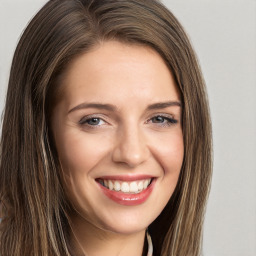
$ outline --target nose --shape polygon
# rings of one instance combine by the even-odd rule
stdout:
[[[146,161],[148,159],[150,152],[147,145],[146,140],[139,128],[136,128],[132,129],[131,127],[121,132],[117,135],[117,142],[113,151],[112,160],[117,163],[122,163],[127,165],[131,168],[134,168],[139,165]]]

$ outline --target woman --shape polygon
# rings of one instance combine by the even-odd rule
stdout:
[[[17,47],[12,64],[3,122],[1,145],[0,193],[2,212],[0,240],[0,255],[196,255],[200,254],[203,218],[211,175],[211,131],[207,99],[204,84],[194,52],[181,26],[174,16],[159,1],[133,0],[52,0],[47,3],[32,20],[23,34]]]

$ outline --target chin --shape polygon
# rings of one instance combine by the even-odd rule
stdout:
[[[118,213],[112,213],[108,212],[107,217],[104,213],[105,216],[99,216],[98,218],[101,229],[115,233],[126,235],[137,233],[146,230],[149,225],[153,222],[158,215],[157,213],[151,210],[151,214],[149,216],[148,212],[150,211],[143,211],[132,209],[126,209],[123,211],[118,211]]]
[[[146,230],[150,223],[145,224],[138,221],[129,221],[125,220],[127,221],[112,223],[106,223],[102,224],[102,229],[108,232],[110,232],[121,235],[131,235]]]

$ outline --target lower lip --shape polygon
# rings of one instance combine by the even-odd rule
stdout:
[[[143,203],[147,200],[151,193],[154,187],[155,181],[157,179],[153,179],[151,183],[146,189],[139,193],[135,194],[129,194],[121,192],[117,192],[113,190],[110,190],[98,183],[104,194],[109,198],[115,202],[122,205],[131,206],[139,205]]]

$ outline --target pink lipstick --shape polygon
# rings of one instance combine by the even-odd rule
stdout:
[[[130,177],[118,176],[113,176],[103,177],[96,179],[96,180],[105,196],[117,203],[122,205],[133,206],[138,205],[143,203],[147,200],[151,193],[154,187],[156,179],[152,177],[143,175],[143,176]]]

